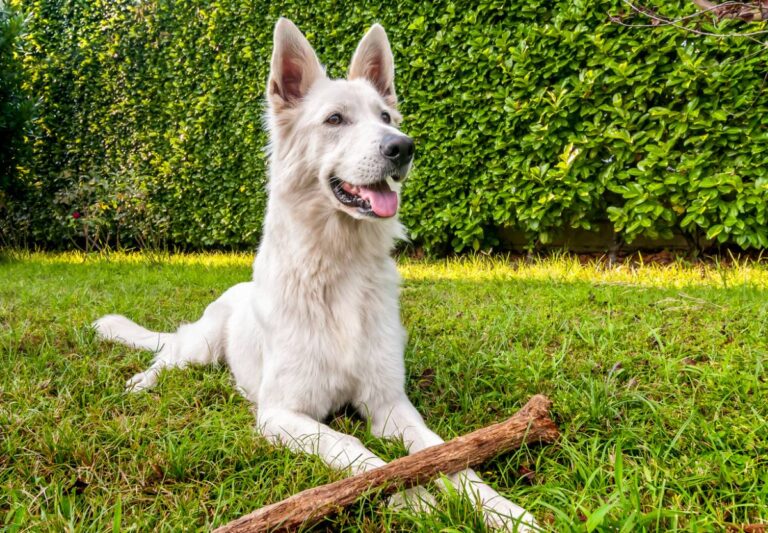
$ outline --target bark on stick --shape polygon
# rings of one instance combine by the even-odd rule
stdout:
[[[543,395],[536,395],[529,400],[522,409],[506,421],[483,428],[440,445],[428,448],[391,462],[381,467],[332,483],[305,490],[282,501],[266,506],[216,529],[215,533],[237,533],[294,530],[302,526],[308,526],[354,502],[368,493],[389,494],[401,489],[426,483],[440,474],[451,474],[486,461],[500,454],[518,448],[523,444],[550,443],[558,439],[559,433],[549,414],[551,401]]]

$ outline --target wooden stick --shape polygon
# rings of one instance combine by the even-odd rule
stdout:
[[[560,434],[549,414],[550,400],[542,395],[536,395],[529,400],[522,409],[506,421],[480,429],[442,444],[425,449],[382,466],[336,482],[305,490],[282,501],[266,506],[216,529],[214,533],[253,532],[294,530],[302,526],[308,526],[352,503],[361,496],[376,491],[382,494],[389,494],[403,488],[424,484],[439,474],[451,474],[488,460],[495,456],[519,447],[523,444],[554,442]]]

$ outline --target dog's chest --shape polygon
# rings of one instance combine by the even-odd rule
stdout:
[[[401,345],[399,314],[397,304],[397,283],[389,278],[377,279],[373,276],[358,276],[350,275],[335,283],[300,285],[292,289],[293,301],[280,306],[280,312],[273,315],[274,341],[270,356],[284,394],[301,410],[321,418],[346,403],[354,402],[384,381],[389,381],[388,372],[397,377],[399,365],[386,365],[387,358],[395,357]]]

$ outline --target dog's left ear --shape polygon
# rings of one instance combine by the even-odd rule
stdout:
[[[370,82],[387,102],[391,106],[396,106],[397,102],[394,84],[394,59],[385,30],[380,24],[374,24],[360,42],[354,55],[349,68],[348,79],[364,78]]]

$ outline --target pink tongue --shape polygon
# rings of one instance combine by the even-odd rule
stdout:
[[[359,186],[359,196],[364,199],[369,201],[372,210],[377,216],[386,218],[394,216],[397,212],[398,202],[397,193],[389,189],[388,184],[378,185],[376,189],[363,186]]]

